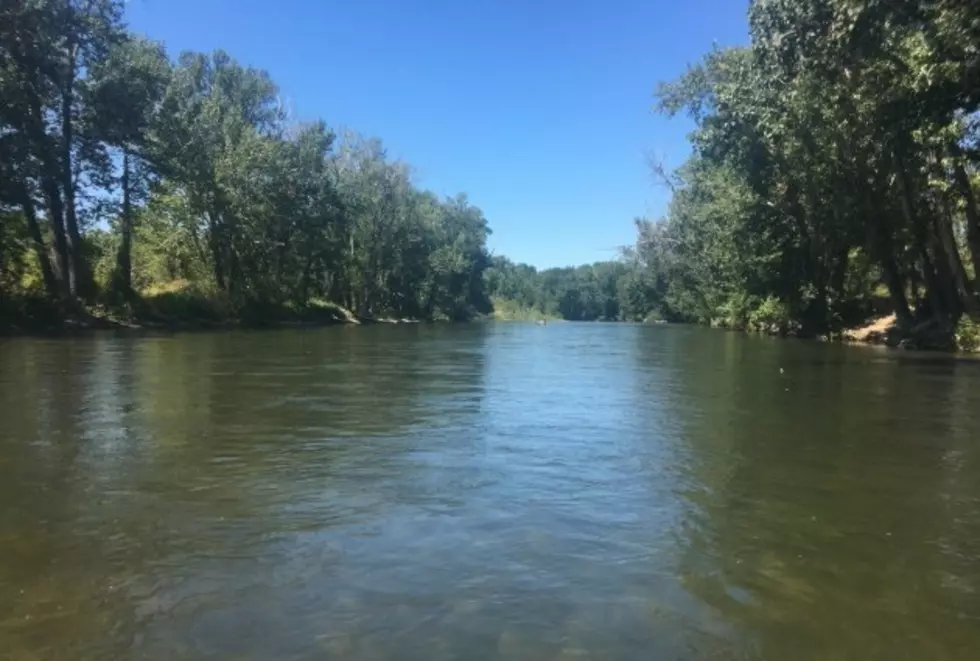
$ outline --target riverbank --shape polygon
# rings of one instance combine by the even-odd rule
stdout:
[[[339,304],[314,298],[306,306],[284,305],[253,305],[235,313],[219,299],[186,289],[169,288],[150,292],[123,304],[80,306],[70,311],[56,307],[44,299],[24,299],[14,306],[7,305],[0,319],[0,336],[58,335],[92,331],[162,331],[169,332],[223,330],[242,328],[318,327],[339,325],[418,324],[426,320],[411,318],[359,316]],[[927,351],[980,353],[980,324],[964,317],[954,333],[944,332],[928,321],[909,329],[902,329],[893,313],[874,318],[864,325],[846,329],[838,334],[818,337],[813,339],[859,345],[873,345]],[[560,322],[565,320],[533,309],[511,305],[509,301],[494,301],[494,310],[490,314],[473,320],[513,322]],[[794,333],[738,328],[728,328],[742,332],[753,332],[786,337]],[[644,323],[667,323],[659,320]]]
[[[862,326],[845,330],[841,335],[841,339],[846,343],[878,345],[896,348],[953,352],[974,353],[980,352],[980,324],[964,316],[952,331],[942,328],[937,322],[930,320],[919,323],[909,328],[902,328],[894,314],[890,314],[875,318]]]
[[[0,320],[0,335],[56,335],[68,333],[94,331],[199,331],[244,328],[271,328],[305,326],[395,324],[419,324],[421,319],[384,316],[358,316],[343,306],[314,298],[304,306],[288,305],[252,305],[236,311],[219,299],[184,290],[170,290],[136,297],[129,301],[111,304],[80,305],[70,308],[55,305],[44,299],[21,299],[14,302],[8,301]]]
[[[898,349],[952,353],[980,353],[980,323],[964,316],[954,329],[944,328],[934,320],[922,321],[907,328],[902,327],[893,313],[871,318],[862,324],[831,333],[814,335],[802,333],[798,326],[775,325],[756,327],[732,326],[719,323],[708,324],[712,328],[777,337],[805,339],[868,346],[879,346]]]
[[[499,321],[531,321],[535,322],[542,321],[561,321],[562,319],[558,316],[544,313],[538,308],[521,305],[515,301],[495,296],[492,300],[493,310],[489,317],[494,320]]]

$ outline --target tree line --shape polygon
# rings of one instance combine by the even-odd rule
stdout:
[[[506,319],[562,319],[572,321],[629,321],[636,322],[662,319],[660,301],[651,280],[654,275],[637,257],[634,249],[624,249],[620,258],[574,267],[551,268],[540,270],[528,264],[516,263],[505,257],[493,256],[485,273],[487,289],[498,317]]]
[[[183,53],[172,62],[162,45],[131,33],[124,24],[124,0],[9,0],[0,5],[0,311],[11,318],[43,314],[62,315],[97,305],[138,306],[152,293],[196,300],[204,312],[238,315],[308,308],[314,301],[333,301],[361,315],[459,319],[490,311],[482,273],[490,263],[485,244],[490,230],[482,212],[462,195],[444,200],[413,185],[411,167],[388,157],[381,142],[352,133],[336,134],[323,122],[300,123],[291,118],[281,102],[276,84],[265,71],[243,66],[225,52]]]
[[[925,347],[970,347],[980,342],[980,4],[948,0],[890,3],[877,0],[756,0],[748,4],[749,46],[714,49],[676,80],[658,85],[655,109],[669,117],[685,114],[694,121],[691,157],[675,172],[654,163],[654,174],[672,193],[663,219],[636,219],[637,239],[615,262],[541,272],[497,258],[487,272],[491,293],[516,317],[530,312],[573,319],[663,319],[785,334],[834,335],[889,312],[896,315],[892,338]]]
[[[638,239],[629,256],[640,264],[646,293],[663,316],[680,320],[807,334],[833,333],[866,320],[877,311],[893,311],[899,332],[919,343],[945,345],[975,329],[980,313],[980,112],[980,4],[954,0],[756,0],[749,5],[750,45],[713,50],[677,80],[659,85],[656,108],[670,117],[683,112],[694,121],[691,158],[674,173],[658,167],[661,180],[674,191],[664,219],[638,222]]]
[[[492,298],[494,308],[499,317],[510,319],[539,319],[558,318],[577,321],[617,321],[629,313],[621,307],[619,297],[620,279],[627,273],[624,264],[617,261],[609,261],[576,267],[558,268],[539,270],[530,265],[513,262],[506,257],[494,256],[485,274],[488,291]]]
[[[659,85],[655,107],[668,116],[685,114],[693,120],[692,155],[678,171],[656,170],[673,197],[662,220],[637,219],[637,240],[616,260],[574,268],[541,270],[487,254],[488,221],[464,196],[442,199],[414,185],[410,166],[388,157],[380,141],[290,118],[268,73],[241,65],[226,53],[184,53],[171,61],[162,45],[135,35],[123,23],[123,0],[11,0],[0,4],[0,316],[63,315],[102,304],[136,310],[148,301],[177,314],[267,316],[336,303],[362,316],[466,319],[495,307],[507,317],[557,316],[576,320],[663,319],[808,335],[839,333],[885,311],[895,314],[898,334],[921,344],[949,345],[976,332],[980,299],[980,5],[959,0],[756,0],[749,5],[749,45],[713,50],[677,80]]]

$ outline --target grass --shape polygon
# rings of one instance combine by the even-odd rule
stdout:
[[[187,281],[179,280],[151,287],[140,292],[140,303],[144,310],[144,316],[155,320],[200,323],[229,323],[256,326],[284,323],[333,324],[338,323],[358,323],[356,316],[344,307],[323,299],[313,298],[304,305],[254,302],[236,310],[225,294],[200,288]]]
[[[186,280],[176,280],[171,282],[153,285],[139,292],[139,299],[135,305],[136,316],[162,322],[173,321],[218,323],[233,320],[232,306],[226,297],[216,292],[207,291]]]
[[[39,293],[21,293],[0,298],[0,330],[15,332],[46,332],[73,329],[158,327],[163,328],[201,328],[235,326],[255,327],[286,324],[330,325],[361,323],[354,314],[342,306],[323,299],[312,299],[305,304],[252,303],[236,308],[224,293],[207,289],[186,280],[176,280],[147,287],[126,299],[109,297],[94,303],[67,309]]]
[[[503,321],[526,321],[559,320],[558,316],[545,313],[538,309],[529,307],[523,306],[514,301],[500,298],[493,298],[493,308],[492,319]]]

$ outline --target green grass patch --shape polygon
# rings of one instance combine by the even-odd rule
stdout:
[[[523,306],[515,301],[499,298],[492,299],[493,311],[491,315],[493,319],[503,321],[526,321],[559,320],[558,316],[546,313],[536,308]]]

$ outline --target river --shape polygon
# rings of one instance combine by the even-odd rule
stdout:
[[[513,323],[248,331],[150,336],[104,334],[72,338],[0,340],[0,657],[22,660],[491,660],[968,660],[980,659],[980,362],[937,356],[761,338],[696,328],[629,325]]]

